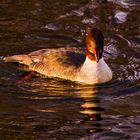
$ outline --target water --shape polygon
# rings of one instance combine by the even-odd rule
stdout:
[[[139,0],[103,0],[59,1],[40,1],[32,0],[28,1],[22,0],[18,1],[10,0],[4,0],[0,2],[0,57],[15,54],[28,53],[39,49],[46,48],[73,47],[74,46],[83,47],[87,26],[91,24],[101,29],[105,36],[105,50],[104,55],[105,59],[114,72],[113,80],[106,84],[90,86],[86,85],[80,85],[69,81],[65,81],[58,79],[51,79],[36,77],[29,81],[22,84],[17,84],[16,81],[20,79],[25,73],[16,65],[0,61],[0,140],[9,140],[22,139],[29,140],[33,139],[46,140],[121,140],[136,140],[140,139],[140,112],[139,108],[140,92],[140,49],[139,20],[140,4]]]

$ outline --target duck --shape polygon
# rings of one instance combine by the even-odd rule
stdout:
[[[102,32],[98,29],[93,27],[89,27],[87,30],[85,40],[85,48],[74,47],[64,48],[59,48],[55,49],[51,48],[43,49],[32,52],[28,54],[22,54],[4,57],[3,60],[6,62],[17,62],[24,65],[28,66],[28,67],[30,71],[34,71],[45,76],[53,78],[59,78],[76,82],[86,84],[98,84],[108,82],[112,79],[112,71],[105,61],[103,57],[104,45],[104,37]]]

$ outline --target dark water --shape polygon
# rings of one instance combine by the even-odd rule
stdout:
[[[105,51],[104,56],[107,62],[112,69],[114,74],[111,82],[101,85],[92,86],[80,85],[71,82],[54,79],[48,79],[36,77],[30,81],[20,84],[16,84],[16,82],[24,73],[22,70],[18,69],[17,65],[11,64],[6,64],[0,61],[0,140],[15,140],[19,139],[28,140],[109,140],[140,140],[140,55],[140,0],[78,0],[80,1],[70,0],[66,1],[62,0],[49,0],[45,1],[41,0],[0,0],[0,57],[15,54],[28,53],[32,51],[44,48],[48,48],[69,47],[74,46],[83,47],[85,42],[84,41],[87,26],[91,24],[101,29],[105,36]]]

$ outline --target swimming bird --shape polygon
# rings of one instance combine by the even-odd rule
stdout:
[[[89,27],[86,34],[86,45],[85,49],[73,47],[71,48],[46,49],[42,49],[28,54],[15,55],[6,57],[4,57],[4,61],[7,62],[19,62],[19,63],[27,65],[29,68],[29,70],[42,74],[46,76],[55,78],[56,77],[64,79],[78,82],[86,84],[93,84],[104,83],[110,81],[112,78],[112,72],[111,70],[104,60],[103,56],[104,44],[104,37],[102,33],[99,29],[91,27]]]

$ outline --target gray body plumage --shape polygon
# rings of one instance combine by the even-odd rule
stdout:
[[[51,77],[57,77],[65,79],[72,80],[74,79],[78,71],[80,71],[80,69],[84,62],[86,57],[85,50],[80,48],[76,48],[72,47],[74,48],[68,48],[50,49],[44,49],[36,51],[35,51],[26,55],[15,55],[7,57],[4,58],[5,62],[19,62],[19,63],[27,65],[29,68],[29,70],[35,71],[41,74]]]

